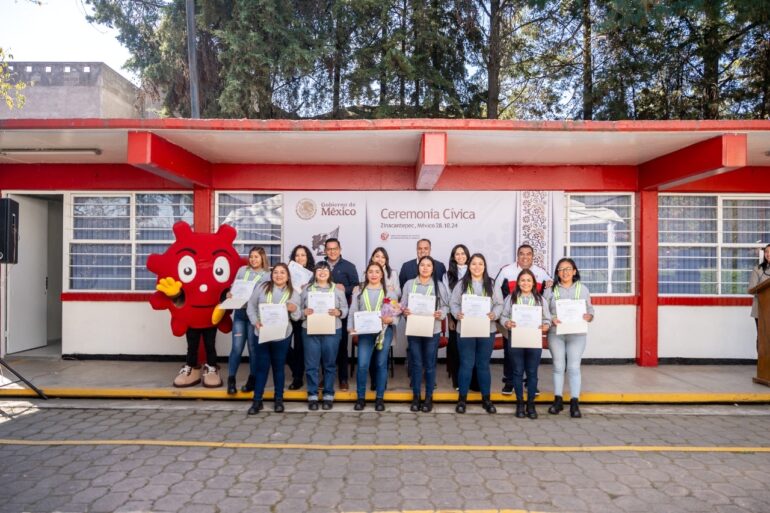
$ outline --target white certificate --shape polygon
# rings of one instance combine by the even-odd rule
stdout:
[[[285,339],[288,328],[289,320],[286,304],[272,304],[264,303],[259,305],[260,320],[259,321],[262,325],[259,331],[259,343],[268,342]]]
[[[560,323],[556,325],[556,332],[558,335],[567,334],[578,334],[587,333],[588,329],[588,323],[583,317],[586,313],[586,301],[580,299],[576,300],[572,299],[560,299],[556,301],[556,316]]]
[[[413,313],[407,317],[405,334],[408,336],[421,337],[432,337],[434,333],[435,320],[433,316],[417,315]],[[411,307],[411,298],[410,300],[410,309]]]
[[[290,261],[288,266],[293,287],[299,290],[311,280],[313,276],[313,272],[303,267],[295,261]]]
[[[490,319],[487,317],[469,317],[465,316],[460,322],[460,337],[481,337],[485,338],[490,336]]]
[[[307,317],[306,327],[308,335],[334,335],[336,332],[336,317],[332,316],[327,313],[322,313],[318,314],[312,314]]]
[[[380,316],[380,311],[369,312],[365,311],[359,311],[354,313],[354,327],[356,334],[368,334],[381,333],[383,325]]]
[[[410,293],[408,297],[408,307],[412,315],[426,316],[430,316],[432,317],[436,310],[436,298],[437,297],[414,293]]]
[[[517,328],[535,328],[539,330],[542,324],[542,306],[536,305],[526,305],[512,304],[511,319],[515,324]]]
[[[314,313],[308,316],[306,326],[308,335],[332,335],[336,333],[336,318],[328,313],[330,309],[336,308],[334,293],[308,291],[307,300],[307,308],[313,309]]]
[[[230,291],[231,297],[227,299],[219,305],[221,309],[239,309],[243,307],[250,298],[257,283],[257,280],[237,280],[232,285]]]
[[[511,329],[511,347],[520,348],[542,348],[542,333],[539,328],[523,327],[518,327],[518,323],[516,327]]]
[[[308,291],[307,296],[307,307],[313,310],[315,314],[327,314],[330,309],[336,308],[335,301],[335,294],[327,292],[318,292]]]
[[[487,296],[479,296],[468,294],[463,294],[461,300],[461,311],[465,318],[472,317],[484,317],[489,322],[488,314],[491,312],[491,298]]]

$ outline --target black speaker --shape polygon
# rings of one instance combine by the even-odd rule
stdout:
[[[0,198],[0,263],[8,263],[15,264],[18,260],[19,215],[19,204],[14,200],[7,198]]]

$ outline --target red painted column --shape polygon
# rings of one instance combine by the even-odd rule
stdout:
[[[640,299],[637,314],[637,340],[636,363],[641,366],[658,366],[658,306],[657,302],[658,294],[658,195],[657,191],[643,191],[637,194],[637,207],[639,226],[637,231],[638,235],[637,252],[638,258],[637,289]]]
[[[214,221],[213,217],[214,193],[213,189],[195,186],[193,190],[194,230],[197,232],[209,233],[213,231]]]

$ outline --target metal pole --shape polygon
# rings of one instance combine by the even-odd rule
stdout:
[[[197,60],[196,48],[195,7],[194,0],[186,0],[187,45],[190,87],[191,113],[191,118],[195,119],[200,118]]]

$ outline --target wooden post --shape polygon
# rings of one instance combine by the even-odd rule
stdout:
[[[758,343],[757,376],[753,378],[753,382],[770,386],[770,280],[766,280],[748,291],[751,294],[756,294],[758,298]]]

